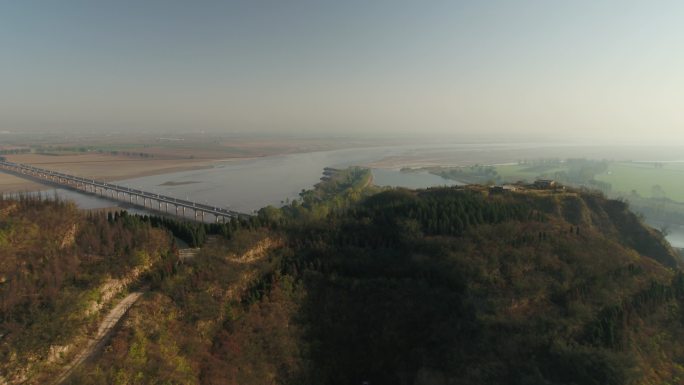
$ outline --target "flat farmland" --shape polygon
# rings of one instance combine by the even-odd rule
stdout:
[[[544,167],[529,165],[509,164],[511,165],[498,165],[494,166],[497,173],[502,179],[505,182],[511,183],[519,181],[524,181],[531,182],[537,179],[542,175],[546,175],[550,177],[557,172],[564,171],[565,167]]]
[[[660,186],[666,197],[679,202],[684,202],[684,163],[661,163],[657,168],[654,163],[620,162],[611,163],[607,172],[596,177],[597,179],[611,184],[614,192],[624,192],[628,193],[634,190],[640,195],[644,197],[654,197],[654,186]]]

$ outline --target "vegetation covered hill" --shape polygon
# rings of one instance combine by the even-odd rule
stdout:
[[[83,337],[95,328],[107,307],[131,285],[155,266],[169,264],[173,256],[173,242],[168,232],[157,229],[135,217],[125,216],[114,218],[103,213],[86,213],[78,211],[72,203],[44,199],[37,197],[22,197],[18,199],[0,201],[0,377],[11,383],[44,383],[45,375],[57,369],[84,344]]]
[[[548,194],[529,193],[489,197],[476,190],[437,189],[423,192],[391,191],[375,195],[344,215],[297,228],[293,257],[285,263],[285,271],[302,282],[306,295],[299,315],[307,327],[313,370],[309,383],[384,383],[478,384],[489,383],[536,384],[618,384],[636,382],[677,383],[681,382],[681,352],[683,282],[677,258],[657,234],[643,227],[622,203],[607,200],[597,195],[572,193]]]
[[[72,384],[650,384],[680,384],[684,378],[684,280],[680,260],[658,232],[644,226],[623,202],[610,200],[597,193],[577,191],[526,191],[490,195],[486,188],[441,188],[416,191],[367,189],[368,173],[358,169],[334,172],[314,190],[302,194],[303,199],[281,209],[266,208],[250,222],[232,225],[217,241],[204,247],[198,256],[151,280],[151,293],[133,308],[126,322],[97,359],[84,366],[68,381]]]

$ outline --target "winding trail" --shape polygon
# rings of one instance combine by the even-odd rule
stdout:
[[[127,312],[143,294],[143,292],[133,292],[127,296],[122,300],[108,313],[100,324],[96,335],[90,338],[87,344],[82,351],[78,353],[70,363],[64,367],[62,371],[56,378],[54,382],[55,385],[61,384],[84,362],[93,356],[104,344],[111,335],[115,327]]]

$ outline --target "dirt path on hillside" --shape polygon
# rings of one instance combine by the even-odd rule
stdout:
[[[89,339],[87,344],[62,371],[57,377],[53,384],[57,385],[62,384],[81,364],[93,356],[104,344],[113,331],[114,328],[120,321],[126,313],[138,299],[142,296],[143,292],[135,292],[130,294],[122,300],[108,313],[100,324],[97,332],[95,336]]]

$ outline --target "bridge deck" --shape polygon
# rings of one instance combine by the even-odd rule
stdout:
[[[227,209],[168,196],[148,192],[98,180],[84,178],[76,176],[39,168],[24,164],[9,162],[0,157],[0,169],[14,174],[30,176],[39,180],[50,183],[70,188],[76,188],[77,190],[96,194],[99,189],[103,196],[108,192],[112,193],[112,198],[116,200],[143,207],[148,208],[145,204],[145,200],[156,201],[160,205],[165,204],[168,210],[168,204],[175,206],[177,213],[179,208],[193,210],[196,216],[199,214],[209,214],[215,216],[217,220],[220,218],[232,218],[236,217],[247,216],[247,214]],[[118,198],[119,194],[123,194],[128,196],[128,200]],[[137,203],[138,198],[143,198],[143,206]],[[132,202],[135,196],[136,202]],[[116,193],[116,198],[113,197],[114,193]]]

